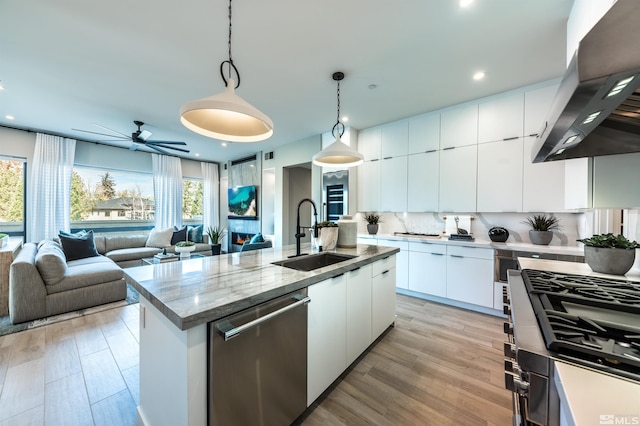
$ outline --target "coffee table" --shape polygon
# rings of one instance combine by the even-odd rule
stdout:
[[[157,265],[157,264],[173,262],[177,261],[193,259],[206,257],[205,255],[197,253],[193,253],[190,257],[182,259],[181,259],[179,255],[176,255],[175,257],[165,260],[162,262],[154,262],[154,258],[152,257],[146,258],[142,258],[142,266],[147,265]]]

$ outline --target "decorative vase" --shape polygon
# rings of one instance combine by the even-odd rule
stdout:
[[[608,248],[585,246],[584,249],[585,257],[585,261],[594,272],[615,275],[623,275],[630,270],[634,263],[636,249]]]
[[[195,250],[195,245],[193,246],[186,246],[182,247],[176,246],[175,248],[175,252],[180,254],[180,258],[183,259],[190,258],[190,256],[191,252]]]
[[[212,254],[213,256],[220,255],[221,253],[221,244],[212,244],[211,247]]]
[[[493,227],[489,230],[488,234],[490,239],[494,242],[506,242],[509,236],[509,233],[507,229],[502,227]]]
[[[379,225],[377,224],[367,224],[367,230],[369,234],[373,235],[377,234]]]
[[[548,245],[553,238],[553,231],[542,231],[530,230],[529,233],[530,240],[532,244],[541,245]]]
[[[318,237],[317,245],[322,247],[322,251],[326,251],[335,249],[338,239],[339,227],[323,227],[318,229],[319,236]]]
[[[344,215],[337,221],[338,227],[338,234],[337,247],[352,248],[356,247],[357,243],[357,223],[353,221],[351,216]]]

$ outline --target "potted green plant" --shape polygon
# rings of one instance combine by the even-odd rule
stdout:
[[[338,238],[338,224],[330,221],[324,221],[317,224],[318,230],[318,240],[315,245],[321,246],[323,250],[333,250],[336,246]]]
[[[219,255],[221,252],[221,240],[226,236],[227,232],[224,226],[209,226],[207,230],[207,234],[209,238],[209,242],[211,246],[212,255]]]
[[[7,245],[9,241],[9,237],[7,234],[1,233],[0,234],[0,247],[3,247]]]
[[[190,257],[191,252],[195,250],[195,243],[187,240],[185,241],[181,241],[175,244],[175,252],[180,254],[181,259]]]
[[[610,232],[605,234],[593,235],[592,237],[576,240],[584,244],[585,260],[592,270],[595,272],[617,275],[623,275],[631,269],[635,260],[636,248],[640,248],[640,244],[635,241],[631,241],[622,235],[615,235]]]
[[[534,215],[526,218],[526,219],[523,223],[530,225],[532,229],[529,232],[529,236],[532,243],[538,245],[548,245],[551,241],[553,237],[553,230],[558,230],[560,229],[558,217],[552,216],[547,216],[545,213],[540,215]]]
[[[367,223],[367,229],[368,233],[373,235],[377,233],[379,228],[379,224],[381,221],[381,217],[378,213],[368,212],[364,214],[364,218]]]

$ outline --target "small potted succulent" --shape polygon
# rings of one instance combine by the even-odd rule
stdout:
[[[338,224],[330,221],[325,221],[317,223],[318,231],[318,240],[315,245],[321,246],[323,250],[333,250],[336,246],[338,238],[338,233],[339,229]]]
[[[221,252],[221,240],[226,236],[227,232],[224,226],[209,226],[207,230],[207,234],[209,237],[209,242],[211,246],[212,255],[219,255]]]
[[[622,235],[615,235],[611,233],[595,235],[591,236],[593,237],[576,240],[584,244],[585,260],[586,262],[594,272],[616,275],[623,275],[631,269],[635,260],[636,248],[640,248],[640,244],[635,241],[631,241]]]
[[[185,241],[181,241],[175,244],[175,252],[179,253],[181,259],[190,257],[191,252],[195,250],[195,243],[187,240]]]
[[[367,223],[367,230],[369,234],[373,235],[377,234],[379,228],[379,224],[381,221],[381,217],[378,213],[368,212],[364,214],[364,218]]]
[[[532,229],[529,232],[529,237],[532,243],[538,245],[548,245],[551,241],[553,237],[553,230],[558,230],[560,229],[558,217],[552,216],[547,216],[545,213],[540,215],[535,215],[528,217],[523,223],[530,225]]]

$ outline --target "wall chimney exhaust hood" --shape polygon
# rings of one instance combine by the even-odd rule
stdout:
[[[582,40],[572,59],[562,80],[548,116],[536,139],[532,152],[532,162],[538,162],[636,152],[640,152],[640,3],[635,0],[618,0]]]

